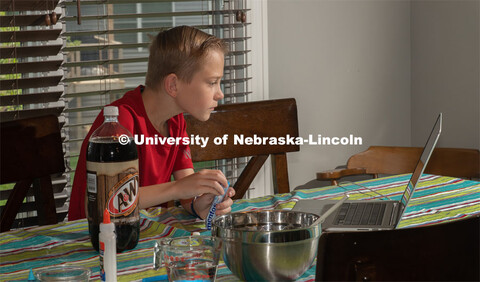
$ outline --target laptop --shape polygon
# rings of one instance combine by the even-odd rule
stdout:
[[[349,200],[342,204],[338,209],[328,216],[322,226],[323,231],[359,231],[388,230],[396,228],[405,210],[419,180],[426,166],[435,147],[441,132],[442,124],[442,113],[440,113],[437,118],[432,130],[423,149],[422,153],[413,172],[402,197],[399,201],[387,200]],[[308,212],[320,215],[324,213],[338,201],[330,200],[299,200],[292,210],[297,211]]]

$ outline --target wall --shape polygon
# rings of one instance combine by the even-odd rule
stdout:
[[[410,71],[410,3],[406,1],[344,1],[274,0],[268,2],[268,31],[269,99],[292,97],[297,99],[300,135],[306,138],[309,134],[333,137],[340,137],[352,134],[363,138],[363,146],[335,146],[303,145],[300,152],[288,154],[290,184],[292,188],[302,184],[314,178],[317,171],[328,169],[345,163],[350,155],[364,150],[371,145],[390,145],[409,146],[411,141],[410,126],[411,122]]]
[[[412,30],[411,37],[412,68],[411,72],[412,98],[412,145],[423,146],[429,127],[433,122],[438,112],[444,112],[443,125],[443,131],[438,143],[442,147],[460,147],[480,149],[480,44],[480,1],[460,1],[413,1],[411,7]]]

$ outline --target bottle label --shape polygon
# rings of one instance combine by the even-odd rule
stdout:
[[[129,174],[120,180],[113,188],[110,193],[109,198],[107,202],[107,208],[110,213],[113,217],[126,216],[130,215],[135,209],[138,203],[138,173],[132,173],[134,174]]]
[[[87,199],[88,203],[87,210],[87,217],[89,221],[99,225],[102,221],[102,217],[103,211],[107,208],[115,224],[128,219],[132,216],[136,218],[138,216],[138,197],[139,183],[138,160],[131,160],[133,161],[121,162],[104,163],[87,161]]]

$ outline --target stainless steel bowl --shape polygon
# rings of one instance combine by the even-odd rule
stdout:
[[[250,281],[294,280],[301,276],[311,265],[316,256],[319,238],[321,234],[321,225],[309,226],[319,217],[314,214],[292,211],[273,210],[269,211],[258,211],[233,213],[217,217],[214,221],[212,229],[212,235],[223,239],[223,257],[226,264],[232,272],[240,279]]]

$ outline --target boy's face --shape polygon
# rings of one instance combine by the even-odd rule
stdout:
[[[210,51],[199,70],[194,74],[191,82],[187,83],[180,80],[177,85],[178,89],[177,102],[180,108],[185,112],[189,113],[198,120],[205,121],[209,119],[211,113],[218,104],[217,102],[224,97],[223,93],[220,88],[220,81],[223,76],[224,66],[224,56],[222,52],[214,51]]]

